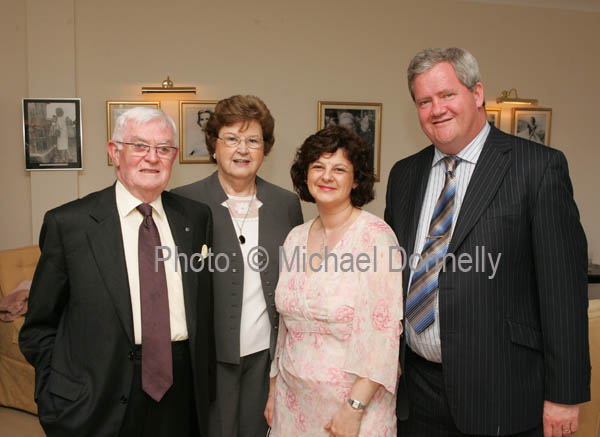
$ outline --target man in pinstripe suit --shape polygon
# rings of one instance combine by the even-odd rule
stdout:
[[[565,156],[559,151],[503,133],[486,122],[484,95],[476,59],[464,49],[427,49],[415,55],[408,69],[409,86],[423,131],[434,144],[394,165],[388,183],[385,218],[408,253],[426,255],[433,239],[445,240],[437,254],[444,255],[432,267],[431,287],[422,292],[415,279],[418,267],[402,277],[407,305],[404,340],[400,351],[403,371],[398,398],[399,436],[513,435],[524,436],[568,436],[577,430],[578,404],[590,400],[590,368],[587,319],[587,244],[574,200]],[[440,210],[446,211],[447,233],[435,236],[433,220]],[[410,302],[420,292],[425,293],[415,315]],[[457,264],[455,259],[472,260]]]

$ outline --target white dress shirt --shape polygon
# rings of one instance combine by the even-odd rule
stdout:
[[[447,155],[441,152],[436,147],[432,163],[432,169],[430,173],[420,216],[413,254],[421,254],[429,228],[434,209],[445,183],[445,177],[446,167],[442,160]],[[489,124],[486,122],[484,126],[474,139],[455,156],[461,159],[455,170],[456,183],[455,208],[451,232],[452,235],[468,185],[490,130]],[[439,314],[439,294],[434,301],[435,321],[420,334],[417,334],[406,319],[406,331],[407,343],[413,351],[430,361],[441,363],[442,359],[441,350]],[[409,292],[415,266],[411,266],[411,275],[408,286]],[[419,257],[413,257],[416,262]]]
[[[138,249],[139,228],[143,218],[142,214],[136,209],[143,202],[131,194],[118,180],[116,186],[116,200],[121,226],[132,308],[135,344],[142,344],[141,310],[139,276]],[[168,293],[170,319],[171,341],[177,341],[188,339],[181,273],[180,261],[175,255],[175,245],[166,214],[163,208],[161,195],[151,203],[153,219],[158,229],[162,246],[168,246],[171,250],[171,260],[164,263]],[[163,251],[163,256],[167,255]]]

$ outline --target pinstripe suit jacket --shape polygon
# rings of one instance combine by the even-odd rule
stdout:
[[[448,249],[450,255],[468,254],[474,259],[481,258],[482,248],[495,258],[502,253],[496,274],[492,279],[489,259],[485,269],[462,271],[447,264],[439,277],[439,307],[444,383],[454,421],[463,433],[500,435],[517,433],[541,424],[544,399],[569,405],[590,400],[590,370],[587,313],[587,244],[574,200],[566,159],[561,152],[502,132],[492,126],[469,184]],[[396,163],[391,171],[388,183],[385,216],[386,221],[396,232],[399,242],[410,254],[415,242],[415,237],[434,152],[433,144],[420,152]],[[398,416],[401,421],[409,415],[405,381],[401,378],[398,399]],[[405,303],[409,274],[403,276]],[[403,365],[405,346],[402,342],[401,359]]]

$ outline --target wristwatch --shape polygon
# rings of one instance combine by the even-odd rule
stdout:
[[[348,402],[351,407],[356,410],[365,410],[367,406],[367,405],[362,404],[360,401],[350,398],[348,398]]]

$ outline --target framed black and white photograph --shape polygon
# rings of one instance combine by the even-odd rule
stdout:
[[[357,133],[371,147],[370,159],[374,170],[376,181],[380,180],[381,125],[382,109],[382,103],[340,102],[318,101],[318,130],[333,125],[337,125],[346,127]]]
[[[160,101],[107,101],[106,104],[107,128],[107,142],[111,140],[114,126],[116,119],[124,112],[129,109],[140,106],[149,106],[160,110]],[[112,165],[112,160],[107,153],[108,165]]]
[[[179,101],[179,137],[180,142],[179,159],[180,163],[184,164],[191,163],[210,163],[211,161],[206,145],[205,136],[205,127],[210,117],[214,112],[217,101],[207,100],[192,100],[190,101]]]
[[[537,108],[512,108],[512,121],[511,134],[546,145],[550,145],[552,110],[551,108]]]
[[[497,128],[500,129],[501,109],[499,108],[491,108],[485,107],[486,113],[487,121]]]
[[[55,99],[23,99],[23,126],[25,165],[25,170],[82,170],[81,98],[64,99],[57,98]]]

